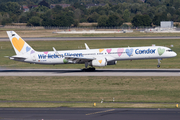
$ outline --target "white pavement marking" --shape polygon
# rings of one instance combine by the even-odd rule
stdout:
[[[108,109],[110,110],[96,112],[92,113],[89,113],[85,115],[90,115],[103,113],[113,111],[116,109]]]

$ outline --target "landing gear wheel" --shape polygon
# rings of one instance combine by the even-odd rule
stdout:
[[[95,71],[95,68],[89,68],[89,70],[94,71]]]
[[[84,72],[90,72],[95,71],[95,68],[85,68],[81,70]]]
[[[157,68],[159,68],[161,63],[160,61],[163,59],[158,59],[158,63]]]

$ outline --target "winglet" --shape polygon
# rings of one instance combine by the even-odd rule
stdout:
[[[56,55],[60,55],[56,50],[53,46],[53,49]]]
[[[56,49],[53,47],[54,52],[56,52]]]
[[[85,44],[86,50],[89,50],[90,49],[86,43]]]

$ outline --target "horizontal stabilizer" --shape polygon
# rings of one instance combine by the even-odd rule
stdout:
[[[11,56],[5,56],[3,57],[9,58]]]
[[[10,59],[14,59],[12,60],[17,59],[24,59],[22,60],[26,59],[26,57],[20,56],[14,55],[16,56],[12,56],[8,58]]]

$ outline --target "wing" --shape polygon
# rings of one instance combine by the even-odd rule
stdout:
[[[96,58],[90,57],[77,57],[69,56],[65,56],[65,59],[70,63],[76,63],[81,64],[82,63],[89,62],[95,59]],[[53,46],[53,49],[56,55],[61,56],[56,50]],[[86,49],[89,50],[89,48],[85,42]]]
[[[95,58],[90,57],[92,58],[88,57],[78,57],[66,56],[65,59],[69,61],[67,62],[78,63],[80,64],[81,63],[89,62],[95,59]]]

